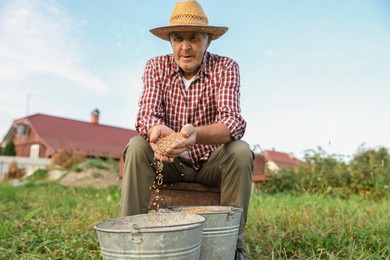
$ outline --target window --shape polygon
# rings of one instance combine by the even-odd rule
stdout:
[[[27,134],[27,125],[25,124],[20,124],[16,125],[16,135],[19,136],[26,136]]]

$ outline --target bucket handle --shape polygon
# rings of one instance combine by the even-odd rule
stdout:
[[[229,221],[233,220],[234,218],[234,207],[230,207],[229,210],[229,211],[226,216],[226,220]]]
[[[137,224],[133,224],[131,227],[130,232],[132,236],[131,235],[130,241],[134,243],[139,244],[143,242],[144,240],[143,236],[142,238],[142,232],[141,234],[140,228]]]

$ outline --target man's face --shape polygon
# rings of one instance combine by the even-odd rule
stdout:
[[[210,42],[209,37],[206,33],[192,32],[175,32],[170,35],[170,40],[172,47],[175,61],[178,65],[183,71],[185,78],[189,79],[196,75],[200,67],[201,62],[204,54]]]

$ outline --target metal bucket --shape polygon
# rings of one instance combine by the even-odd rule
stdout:
[[[101,252],[103,259],[195,259],[199,259],[202,237],[203,226],[206,220],[202,215],[173,212],[171,213],[155,213],[135,215],[109,220],[99,223],[94,226],[98,236]]]
[[[228,206],[192,206],[188,207],[173,207],[166,209],[161,209],[160,212],[177,212],[194,213],[202,216],[206,218],[206,222],[204,225],[202,238],[201,253],[200,260],[206,260],[208,259],[213,260],[217,259],[228,260],[233,260],[235,256],[236,246],[241,215],[242,213],[242,209]]]

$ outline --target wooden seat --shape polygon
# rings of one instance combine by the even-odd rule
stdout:
[[[196,183],[191,183],[179,182],[177,183],[164,185],[156,185],[153,187],[149,204],[149,210],[155,210],[172,206],[211,206],[220,205],[220,190],[217,188],[204,185]]]
[[[220,205],[220,188],[212,187],[196,183],[191,183],[179,182],[172,184],[155,185],[152,189],[149,205],[149,210],[155,210],[172,206],[215,206]],[[252,176],[252,180],[253,186],[258,186],[257,189],[261,186],[258,185],[268,180],[271,176],[267,174],[256,175],[256,174]]]

